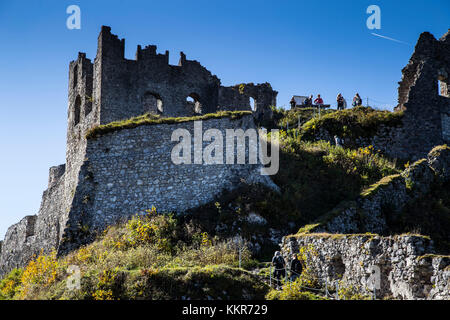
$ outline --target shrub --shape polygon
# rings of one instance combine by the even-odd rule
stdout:
[[[369,295],[361,293],[359,289],[352,285],[346,285],[342,280],[340,281],[339,282],[339,289],[338,291],[339,299],[344,300],[370,300],[372,299]]]
[[[299,278],[293,282],[284,285],[282,290],[276,290],[274,289],[270,290],[266,296],[266,300],[327,300],[327,298],[310,292],[305,290],[301,279]]]
[[[22,269],[16,269],[18,268],[14,269],[10,272],[1,280],[0,285],[0,300],[8,299],[12,299],[15,295],[19,293],[20,289],[21,280],[23,271]]]
[[[136,215],[129,220],[125,225],[125,227],[120,229],[116,228],[109,228],[105,233],[104,240],[104,244],[115,249],[123,250],[132,247],[136,247],[140,245],[151,244],[155,244],[161,251],[170,252],[173,248],[177,223],[173,216],[174,215],[159,215],[154,207],[152,209],[146,210],[144,215]]]
[[[374,150],[373,146],[370,146],[354,150],[333,146],[329,146],[329,153],[323,158],[326,162],[332,165],[337,165],[344,169],[347,174],[356,174],[366,181],[372,181],[377,180],[387,175],[398,173],[395,163],[388,160]]]
[[[59,269],[62,267],[56,257],[56,251],[54,250],[48,255],[44,255],[41,250],[41,254],[34,260],[30,261],[23,271],[21,278],[21,283],[20,294],[21,298],[25,298],[30,293],[37,287],[45,286],[45,287],[50,285],[56,281]]]

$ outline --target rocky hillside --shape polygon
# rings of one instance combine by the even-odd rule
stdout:
[[[179,216],[157,212],[153,209],[98,234],[94,242],[60,258],[53,254],[39,256],[24,268],[13,270],[0,283],[0,297],[6,299],[261,299],[327,299],[328,295],[304,288],[324,289],[324,279],[340,282],[340,296],[352,299],[369,299],[373,292],[365,286],[373,265],[381,266],[382,282],[378,297],[401,299],[419,298],[440,299],[448,298],[445,294],[449,259],[444,255],[449,253],[450,207],[449,192],[450,148],[446,146],[435,147],[426,158],[413,163],[392,159],[367,142],[385,128],[398,125],[402,114],[360,107],[339,112],[327,111],[320,118],[310,109],[300,109],[286,111],[274,109],[274,120],[263,124],[268,128],[280,128],[280,170],[272,179],[280,189],[280,193],[261,185],[244,185],[238,189],[223,194],[210,203]],[[298,252],[305,269],[298,281],[280,291],[269,290],[269,269],[266,263],[281,246],[285,255]],[[68,266],[78,266],[81,274],[80,288],[69,291],[67,284],[72,274]],[[344,137],[344,147],[334,146],[334,134]],[[297,128],[299,118],[302,126]]]
[[[98,237],[96,241],[63,257],[57,257],[55,252],[49,255],[41,255],[31,262],[23,269],[15,269],[4,278],[0,284],[0,298],[7,299],[90,299],[101,300],[124,299],[179,299],[183,300],[198,299],[263,299],[268,290],[268,286],[254,275],[239,266],[239,244],[232,241],[213,239],[207,233],[191,230],[188,226],[180,224],[176,218],[171,215],[158,214],[154,208],[120,225],[111,227]],[[241,267],[248,268],[256,265],[245,245],[240,245]]]

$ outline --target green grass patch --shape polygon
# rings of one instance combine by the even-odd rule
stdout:
[[[322,129],[327,131],[332,136],[336,135],[340,137],[354,139],[361,137],[370,137],[375,135],[380,125],[383,125],[391,127],[400,125],[403,116],[403,112],[380,111],[367,107],[359,106],[357,107],[326,114],[319,118],[317,117],[310,120],[302,126],[302,135],[304,139],[310,140],[314,140],[314,136]]]
[[[393,174],[395,175],[391,175],[384,177],[377,182],[373,184],[369,187],[361,192],[361,196],[365,198],[372,196],[377,193],[379,189],[391,184],[392,183],[397,180],[403,180],[403,179],[400,174]]]
[[[290,128],[298,127],[299,119],[300,121],[300,125],[304,124],[315,117],[318,117],[319,115],[317,108],[297,108],[288,110],[278,109],[274,109],[274,121],[277,127],[286,129],[287,125]],[[335,110],[321,110],[321,116],[322,116],[336,112]]]

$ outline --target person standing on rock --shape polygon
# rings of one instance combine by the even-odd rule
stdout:
[[[297,104],[295,99],[293,96],[292,99],[290,101],[291,109],[294,109],[295,108]]]
[[[303,269],[302,265],[299,259],[298,258],[297,254],[293,254],[292,257],[292,259],[290,265],[290,273],[291,281],[295,281],[301,274]]]
[[[307,108],[312,107],[312,103],[313,95],[310,95],[309,97],[305,99],[304,104],[305,108]]]
[[[341,93],[339,93],[336,99],[337,103],[337,110],[344,110],[344,99]]]
[[[362,104],[362,100],[358,93],[356,93],[353,99],[352,106],[354,107],[363,105]]]
[[[323,99],[322,99],[320,94],[319,93],[317,97],[314,101],[314,103],[319,106],[320,109],[321,105],[323,105],[324,101],[323,103]]]
[[[285,267],[285,261],[281,254],[281,252],[277,251],[276,251],[274,256],[272,260],[272,264],[274,268],[274,273],[273,273],[275,280],[275,286],[278,290],[281,286],[281,279],[285,277],[286,276]]]

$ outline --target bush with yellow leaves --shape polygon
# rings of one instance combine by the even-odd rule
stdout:
[[[37,286],[41,287],[44,286],[49,286],[57,280],[58,273],[63,266],[60,265],[57,259],[56,254],[56,250],[52,250],[51,254],[44,255],[42,250],[38,257],[34,260],[30,261],[25,268],[21,277],[20,297],[24,298]]]

